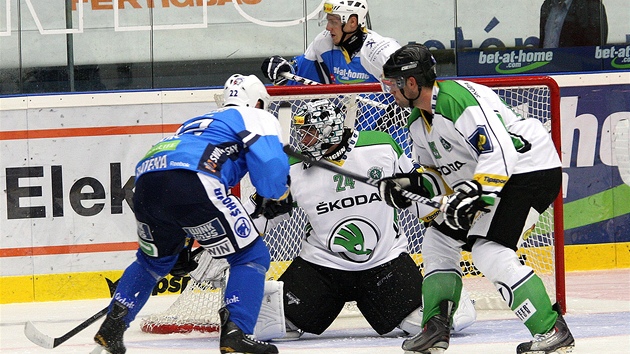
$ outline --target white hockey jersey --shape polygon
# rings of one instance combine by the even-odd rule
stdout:
[[[435,166],[450,187],[466,180],[476,179],[483,187],[484,195],[492,197],[499,193],[511,175],[560,167],[561,163],[549,134],[540,121],[536,119],[528,119],[517,114],[507,105],[488,87],[465,81],[450,81],[435,82],[432,94],[432,117],[427,116],[417,108],[413,110],[408,122],[409,131],[412,141],[412,157],[421,164]]]
[[[407,238],[397,224],[398,212],[382,201],[377,188],[319,167],[304,168],[304,164],[296,159],[291,159],[291,189],[294,200],[307,214],[309,223],[307,224],[300,256],[310,262],[332,268],[352,271],[369,269],[394,259],[407,250]],[[414,165],[394,140],[387,133],[372,131],[355,132],[350,140],[347,156],[341,167],[358,174],[375,179],[390,176],[396,173],[408,173],[414,169]],[[281,218],[275,218],[273,224],[278,224]]]

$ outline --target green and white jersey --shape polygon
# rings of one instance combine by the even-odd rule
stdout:
[[[407,238],[397,224],[397,211],[382,201],[377,188],[316,166],[305,168],[301,161],[290,159],[291,190],[294,200],[305,211],[309,221],[307,225],[300,256],[310,262],[332,268],[352,271],[369,269],[396,258],[407,249]],[[413,163],[404,153],[397,143],[387,133],[372,131],[354,132],[350,139],[346,157],[339,165],[348,171],[375,179],[391,176],[395,173],[408,173],[414,169]]]
[[[536,119],[528,119],[517,114],[488,87],[465,81],[450,81],[435,82],[432,94],[432,117],[424,111],[415,108],[410,115],[408,124],[412,145],[412,157],[421,164],[435,167],[441,174],[447,184],[451,187],[466,180],[477,180],[483,187],[485,195],[496,196],[507,182],[511,175],[560,167],[561,163],[549,134],[540,121]]]

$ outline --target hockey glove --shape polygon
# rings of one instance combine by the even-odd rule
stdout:
[[[272,219],[284,214],[291,212],[293,207],[293,202],[292,195],[289,193],[287,197],[281,200],[275,200],[263,197],[256,193],[253,193],[250,197],[253,202],[256,206],[254,212],[250,216],[253,220],[263,215],[267,219]]]
[[[444,214],[446,223],[450,228],[455,229],[467,230],[471,227],[476,215],[479,211],[486,212],[491,211],[486,208],[489,204],[482,200],[482,186],[475,180],[462,182],[454,187],[454,193],[443,198],[441,210]]]
[[[412,173],[396,174],[394,176],[381,179],[378,183],[379,191],[381,197],[389,206],[400,209],[404,209],[408,207],[412,204],[412,201],[401,194],[405,190],[428,198],[432,197],[426,187],[422,186],[422,173],[412,172]]]
[[[196,257],[199,253],[203,251],[203,247],[200,247],[192,251],[190,247],[185,247],[180,253],[178,257],[177,261],[173,267],[170,272],[171,275],[179,277],[183,277],[187,275],[192,271],[196,269],[198,265]]]
[[[275,85],[280,86],[285,85],[289,80],[280,74],[287,73],[294,73],[294,70],[290,63],[287,60],[280,56],[273,56],[264,60],[262,64],[261,69],[264,75]]]

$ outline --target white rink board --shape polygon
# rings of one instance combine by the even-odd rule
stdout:
[[[123,132],[127,128],[167,124],[178,124],[191,117],[203,114],[216,108],[212,97],[220,90],[197,90],[193,91],[115,93],[35,96],[19,99],[2,99],[0,122],[3,133],[24,131],[41,132],[50,137],[31,139],[4,139],[0,148],[0,189],[7,191],[7,183],[16,184],[11,191],[2,193],[0,199],[2,210],[0,232],[2,239],[1,249],[26,249],[32,247],[100,244],[136,241],[135,222],[131,210],[125,201],[113,201],[112,191],[121,189],[134,175],[135,164],[153,144],[171,133],[127,134],[102,135],[115,128]],[[34,261],[24,262],[24,257],[0,257],[0,276],[62,273],[79,271],[124,269],[132,258],[134,252],[124,252],[122,258],[115,253],[109,252],[90,256],[74,254],[32,257]],[[18,208],[23,212],[30,207],[44,209],[36,216],[9,216],[9,208],[14,211]],[[102,187],[102,197],[75,201],[78,194],[94,194]],[[18,199],[18,205],[9,206],[9,197]],[[17,173],[19,177],[7,177],[8,173]],[[62,188],[55,187],[55,183],[62,183]]]

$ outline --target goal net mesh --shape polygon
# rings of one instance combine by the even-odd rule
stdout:
[[[411,151],[405,126],[409,110],[398,108],[390,94],[380,92],[379,85],[344,85],[342,94],[328,85],[313,86],[269,88],[272,99],[269,110],[280,119],[284,131],[288,133],[291,114],[306,102],[316,99],[327,98],[346,111],[346,125],[359,130],[379,130],[389,133],[409,156]],[[192,330],[211,332],[218,329],[218,318],[217,311],[222,304],[222,294],[220,290],[191,279],[187,287],[169,309],[144,319],[141,326],[144,331],[154,333],[188,332]],[[517,252],[521,262],[533,268],[543,281],[553,303],[557,295],[553,204],[540,217],[534,228],[524,235],[524,240]],[[485,83],[490,86],[518,113],[526,118],[539,119],[551,130],[552,107],[550,89],[544,82],[516,86],[508,80],[496,79]],[[268,280],[276,280],[300,251],[306,223],[306,214],[298,208],[289,219],[266,233],[264,239],[270,251],[272,263],[267,275]],[[509,310],[495,288],[474,265],[470,253],[463,251],[460,264],[462,269],[464,287],[468,290],[477,310]],[[422,270],[422,241],[425,229],[422,223],[405,210],[400,212],[400,223],[409,239],[408,251]],[[255,191],[246,177],[240,184],[240,195],[246,197]],[[354,304],[349,303],[343,311],[344,315],[361,316]],[[288,141],[295,146],[294,138],[287,136]],[[358,92],[352,92],[352,86],[356,86]],[[222,97],[218,96],[216,101],[221,101]]]

